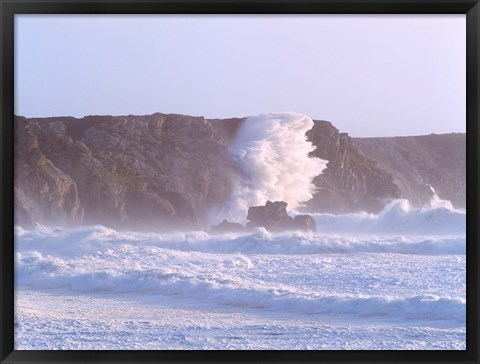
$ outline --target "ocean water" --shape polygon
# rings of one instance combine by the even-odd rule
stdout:
[[[262,228],[248,234],[211,235],[202,231],[163,235],[150,233],[122,232],[99,226],[71,229],[38,227],[33,231],[15,228],[15,279],[16,291],[15,314],[15,346],[16,350],[37,349],[295,349],[303,350],[334,349],[466,349],[465,322],[466,310],[465,213],[441,205],[415,210],[405,200],[393,201],[380,215],[362,213],[345,215],[316,214],[318,233],[288,232],[275,235]]]

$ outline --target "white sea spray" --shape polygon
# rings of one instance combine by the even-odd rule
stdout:
[[[217,222],[224,218],[233,221],[244,222],[249,206],[262,205],[268,200],[273,201],[281,200],[288,203],[288,209],[294,209],[299,207],[305,202],[312,198],[315,187],[312,182],[313,178],[321,174],[329,161],[307,156],[313,151],[314,147],[306,138],[305,133],[313,127],[313,120],[306,115],[290,112],[278,113],[264,114],[247,118],[238,131],[234,140],[229,149],[232,156],[242,171],[242,178],[234,180],[234,192],[230,199],[222,210],[212,212],[211,221]]]

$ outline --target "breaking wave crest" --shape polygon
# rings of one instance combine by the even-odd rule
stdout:
[[[363,212],[342,215],[322,214],[312,214],[316,221],[318,230],[326,232],[365,233],[371,233],[382,234],[387,233],[396,234],[400,233],[405,234],[452,235],[465,235],[466,231],[466,215],[464,211],[456,210],[451,207],[446,207],[446,204],[440,204],[435,200],[435,205],[421,208],[413,208],[410,204],[408,200],[402,199],[395,200],[388,204],[380,214],[376,215]]]

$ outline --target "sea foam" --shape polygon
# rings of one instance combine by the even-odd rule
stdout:
[[[271,310],[300,314],[353,315],[357,317],[393,317],[405,319],[448,320],[465,321],[465,299],[460,297],[429,295],[418,295],[403,297],[356,294],[328,294],[282,283],[276,283],[250,278],[245,273],[241,276],[231,273],[229,268],[199,269],[192,264],[194,260],[183,261],[184,257],[177,255],[161,259],[165,263],[167,258],[172,262],[169,266],[159,266],[158,262],[154,266],[136,265],[123,256],[122,260],[111,259],[106,252],[75,260],[71,260],[39,254],[23,254],[17,261],[17,288],[88,294],[134,294],[137,298],[149,296],[161,301],[163,296],[173,296],[196,305],[215,306],[230,306],[254,309]],[[244,262],[244,269],[249,269],[252,262]],[[168,254],[159,250],[156,254]],[[207,260],[204,264],[213,264]]]

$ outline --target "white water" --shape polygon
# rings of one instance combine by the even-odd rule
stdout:
[[[437,208],[442,207],[449,210],[455,210],[451,202],[452,201],[441,199],[436,192],[436,191],[433,186],[429,185],[428,186],[433,194],[433,195],[430,202],[430,206],[434,208]]]
[[[263,205],[268,201],[284,201],[288,203],[288,209],[294,209],[300,207],[302,203],[312,198],[314,187],[312,180],[315,176],[320,175],[325,168],[328,161],[317,158],[308,158],[308,154],[315,149],[306,139],[305,133],[313,127],[313,120],[305,115],[291,112],[266,114],[247,118],[238,131],[235,139],[230,148],[231,155],[240,167],[243,173],[243,180],[235,180],[234,194],[223,210],[215,212],[212,221],[217,222],[224,218],[233,221],[244,222],[249,206]]]
[[[363,212],[342,215],[324,214],[311,214],[316,220],[318,230],[326,232],[343,232],[393,234],[423,234],[444,236],[447,235],[459,235],[463,236],[466,232],[466,223],[465,212],[446,207],[445,206],[449,201],[441,200],[435,195],[430,205],[422,208],[413,208],[407,200],[395,200],[388,204],[379,215],[371,214]]]
[[[117,231],[100,226],[71,229],[55,229],[40,226],[32,232],[16,227],[17,349],[65,348],[70,349],[196,349],[369,349],[391,349],[408,347],[415,349],[465,349],[465,213],[436,207],[414,209],[397,200],[380,215],[358,214],[338,216],[316,215],[317,222],[321,222],[318,233],[299,233],[272,234],[261,228],[250,234],[212,235],[200,231],[165,235]],[[72,320],[77,323],[76,330],[68,346],[60,333],[70,329]],[[122,339],[126,333],[136,338],[130,343]],[[116,317],[101,305],[114,306]],[[96,333],[94,327],[103,327],[107,332]],[[384,341],[386,333],[395,339]],[[281,334],[292,338],[283,341]]]

